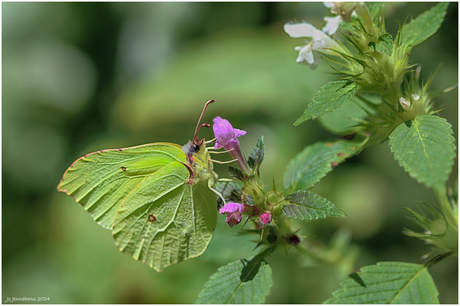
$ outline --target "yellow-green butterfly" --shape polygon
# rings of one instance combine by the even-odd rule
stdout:
[[[197,139],[196,134],[200,128],[209,124],[198,125],[207,106],[215,100],[210,100],[206,104],[198,122],[193,140],[183,147],[170,143],[155,143],[126,148],[102,150],[85,155],[77,160],[68,168],[58,186],[58,190],[70,195],[88,211],[96,222],[105,228],[112,230],[114,241],[121,251],[147,264],[159,272],[171,265],[201,255],[205,250],[211,239],[217,220],[217,195],[212,189],[216,178],[204,139]]]

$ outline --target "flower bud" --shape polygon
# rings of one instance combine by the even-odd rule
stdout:
[[[403,97],[402,96],[399,100],[399,102],[402,108],[407,111],[408,110],[410,109],[410,101],[407,100]]]
[[[264,213],[260,215],[259,219],[261,223],[265,225],[271,222],[272,216],[270,212],[264,212]]]
[[[295,234],[290,234],[292,235],[288,235],[286,238],[287,243],[291,244],[292,245],[296,246],[301,242],[301,238],[299,236]]]

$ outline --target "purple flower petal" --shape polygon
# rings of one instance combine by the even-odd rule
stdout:
[[[245,210],[245,208],[244,204],[232,202],[228,202],[227,204],[219,209],[219,213],[221,214],[228,213],[232,213],[238,211],[241,213]]]
[[[235,135],[235,137],[240,137],[245,135],[246,133],[246,131],[237,129],[234,129]]]
[[[217,149],[221,148],[223,146],[236,160],[241,169],[248,174],[250,172],[245,160],[242,155],[237,137],[240,137],[246,134],[246,131],[233,128],[229,121],[218,116],[213,119],[213,129],[216,140],[214,148]]]
[[[219,213],[222,214],[227,214],[227,216],[225,222],[229,224],[230,228],[237,224],[241,222],[242,218],[241,212],[242,213],[245,209],[245,205],[240,203],[230,202],[226,204],[226,205],[219,209]]]
[[[218,143],[223,146],[225,147],[230,143],[233,141],[237,141],[237,137],[244,135],[246,132],[241,130],[235,129],[232,126],[229,121],[218,116],[218,117],[214,118],[213,121],[213,130]]]

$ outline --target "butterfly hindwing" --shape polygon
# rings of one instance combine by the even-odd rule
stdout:
[[[202,181],[195,184],[188,184],[189,172],[183,165],[177,162],[168,165],[144,180],[126,199],[126,203],[120,209],[115,218],[113,233],[114,239],[120,250],[160,271],[168,266],[202,254],[205,250],[211,239],[216,223],[216,196]]]

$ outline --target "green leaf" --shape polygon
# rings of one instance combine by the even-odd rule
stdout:
[[[305,121],[319,117],[336,109],[340,107],[344,104],[356,93],[357,89],[357,84],[347,81],[333,81],[323,86],[315,95],[311,102],[307,106],[303,115],[293,124],[296,126]]]
[[[229,176],[235,179],[239,179],[237,180],[243,181],[245,180],[245,176],[244,172],[240,169],[236,167],[230,166],[228,166]]]
[[[288,217],[294,219],[298,219],[306,221],[310,221],[319,219],[323,219],[327,217],[345,217],[345,213],[339,209],[332,203],[328,200],[314,193],[307,191],[298,191],[285,198],[292,204],[287,204],[283,206],[283,213]]]
[[[258,304],[263,303],[270,290],[273,283],[272,278],[272,272],[270,267],[262,256],[256,256],[251,260],[237,260],[219,268],[217,272],[210,277],[209,281],[205,284],[204,289],[198,294],[197,304]]]
[[[366,5],[373,20],[378,19],[385,6],[384,3],[374,2],[368,2],[364,4]]]
[[[455,156],[455,147],[453,133],[451,126],[444,118],[432,115],[421,115],[414,119],[401,124],[390,134],[390,148],[399,164],[413,177],[418,181],[429,187],[446,181],[451,171]]]
[[[410,22],[409,24],[405,24],[401,30],[401,46],[405,46],[410,49],[414,46],[419,44],[424,41],[431,36],[436,33],[440,26],[445,16],[448,4],[447,2],[442,2],[420,15],[415,19]]]
[[[345,280],[341,285],[343,287],[333,293],[333,297],[324,302],[326,304],[439,304],[438,291],[426,267],[422,265],[399,262],[381,262],[375,265],[363,267],[360,272],[351,274],[349,279]]]
[[[378,38],[378,43],[376,46],[376,51],[377,51],[382,54],[384,53],[388,55],[389,56],[391,56],[393,51],[393,42],[392,37],[389,33],[382,35]]]
[[[292,191],[297,190],[304,190],[309,189],[314,186],[314,185],[337,165],[353,155],[360,149],[360,142],[354,141],[339,140],[335,142],[319,142],[307,147],[301,152],[299,153],[291,160],[286,169],[283,182],[284,188]]]
[[[190,171],[185,165],[189,161],[179,145],[167,143],[155,143],[131,148],[103,150],[86,155],[74,162],[65,173],[58,187],[59,190],[70,195],[87,210],[100,225],[112,231],[115,243],[121,251],[159,271],[173,264],[201,255],[205,250],[211,239],[217,220],[216,194],[209,188],[209,183],[214,181],[212,169],[208,169],[206,149],[193,153],[194,159],[190,167],[196,172],[193,181],[189,183]]]
[[[215,188],[224,198],[227,202],[241,202],[242,194],[241,190],[244,185],[239,181],[217,181],[215,187]],[[217,200],[218,202],[218,206],[220,207],[224,205],[224,203],[220,197],[219,196]]]
[[[259,139],[255,147],[252,151],[248,159],[248,164],[251,169],[255,170],[256,173],[258,173],[261,164],[264,158],[265,148],[263,134]]]

